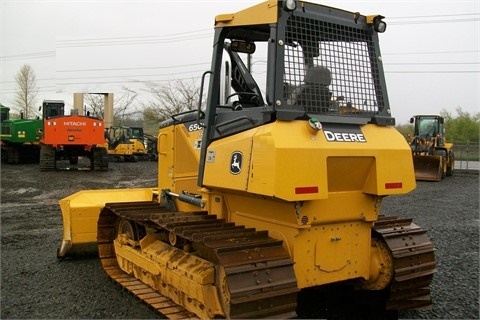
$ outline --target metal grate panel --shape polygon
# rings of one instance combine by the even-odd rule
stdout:
[[[383,101],[379,79],[379,72],[374,56],[375,48],[369,31],[364,29],[345,26],[329,22],[315,20],[303,17],[293,16],[287,21],[285,55],[285,81],[287,88],[285,95],[288,104],[303,107],[307,113],[371,114],[376,112],[383,107]]]

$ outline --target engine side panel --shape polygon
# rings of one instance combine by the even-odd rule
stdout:
[[[284,122],[279,121],[213,142],[207,150],[204,185],[213,188],[225,188],[278,198],[288,201],[302,201],[328,198],[330,192],[357,191],[377,195],[402,194],[411,191],[416,187],[410,150],[407,143],[394,128],[370,125],[342,127],[310,133],[307,121]]]
[[[94,118],[73,115],[71,116],[52,117],[44,120],[44,131],[42,143],[48,145],[103,145],[105,141],[104,134],[104,127],[103,120],[101,120]]]

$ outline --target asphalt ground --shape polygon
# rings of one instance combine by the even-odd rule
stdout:
[[[80,190],[89,189],[156,187],[157,162],[138,162],[134,163],[110,163],[109,172],[66,171],[50,172],[40,172],[37,165],[1,165],[1,298],[1,319],[140,319],[161,318],[152,310],[108,279],[95,257],[72,260],[57,261],[56,252],[62,238],[62,224],[58,200]],[[437,270],[432,285],[433,309],[425,311],[404,311],[399,313],[400,319],[479,319],[479,175],[466,172],[455,172],[453,176],[438,182],[418,182],[416,190],[407,195],[386,197],[383,202],[381,213],[403,217],[413,217],[415,223],[426,229],[436,248]]]

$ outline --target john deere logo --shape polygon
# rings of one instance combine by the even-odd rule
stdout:
[[[241,172],[243,155],[240,151],[236,151],[232,153],[232,154],[230,162],[230,173],[234,174],[235,175],[239,174]]]

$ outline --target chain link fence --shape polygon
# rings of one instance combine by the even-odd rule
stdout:
[[[456,141],[452,143],[455,156],[455,170],[473,170],[477,171],[480,170],[480,142],[462,141]]]

